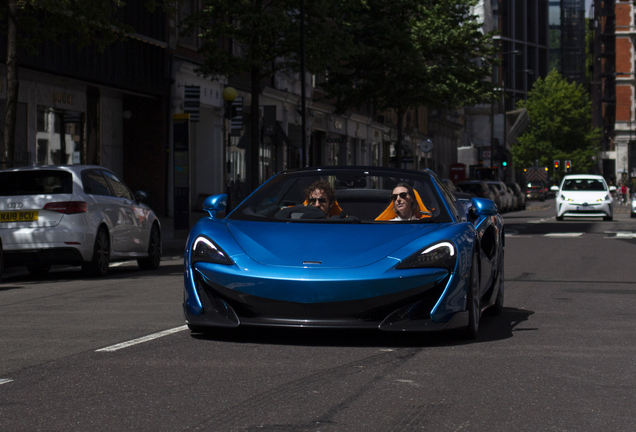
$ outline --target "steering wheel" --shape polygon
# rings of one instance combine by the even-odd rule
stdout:
[[[297,206],[288,207],[281,210],[277,212],[274,216],[275,219],[326,219],[326,215],[319,208],[309,205],[295,205]]]

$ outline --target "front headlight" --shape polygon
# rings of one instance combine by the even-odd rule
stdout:
[[[566,198],[562,193],[560,196],[560,197],[562,201],[566,201],[571,202],[574,200],[570,198]]]
[[[412,255],[397,266],[396,269],[421,268],[444,268],[450,271],[454,270],[456,259],[456,250],[453,244],[449,242],[441,242],[425,248]]]
[[[598,199],[597,202],[608,201],[610,200],[610,197],[608,193],[603,199]]]
[[[197,237],[193,244],[191,252],[191,264],[198,262],[204,262],[228,265],[233,265],[234,263],[229,257],[226,252],[212,241],[204,237]]]

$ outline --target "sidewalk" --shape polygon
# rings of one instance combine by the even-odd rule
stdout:
[[[162,236],[162,257],[172,257],[183,256],[186,242],[189,230],[174,230],[174,219],[166,216],[160,216],[159,219],[161,224]],[[192,211],[190,215],[190,229],[197,223],[199,219],[210,216],[207,212],[196,212]]]

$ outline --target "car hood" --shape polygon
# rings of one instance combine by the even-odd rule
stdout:
[[[304,267],[318,265],[322,268],[345,268],[358,267],[372,264],[382,259],[421,236],[431,233],[439,228],[440,224],[426,223],[404,224],[347,224],[325,223],[277,223],[234,221],[227,221],[227,228],[239,245],[251,259],[263,265],[297,267]]]

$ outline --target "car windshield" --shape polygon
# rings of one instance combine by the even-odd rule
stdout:
[[[564,191],[606,191],[607,187],[603,181],[598,179],[584,178],[582,179],[566,179],[563,184],[562,189]]]
[[[274,177],[249,197],[235,210],[229,215],[228,219],[239,220],[289,222],[348,223],[387,223],[390,219],[387,215],[391,212],[393,205],[391,196],[395,187],[400,183],[409,185],[420,198],[420,219],[406,222],[416,223],[429,222],[447,222],[451,221],[443,200],[439,195],[438,188],[442,182],[425,173],[394,172],[389,170],[357,169],[327,169],[320,169],[282,173]],[[327,217],[313,211],[319,210],[306,205],[306,191],[317,181],[324,181],[333,188],[335,195],[335,203]]]
[[[53,194],[71,194],[73,189],[72,182],[72,175],[70,172],[57,170],[30,170],[26,171],[12,171],[0,172],[0,196],[7,196]]]

